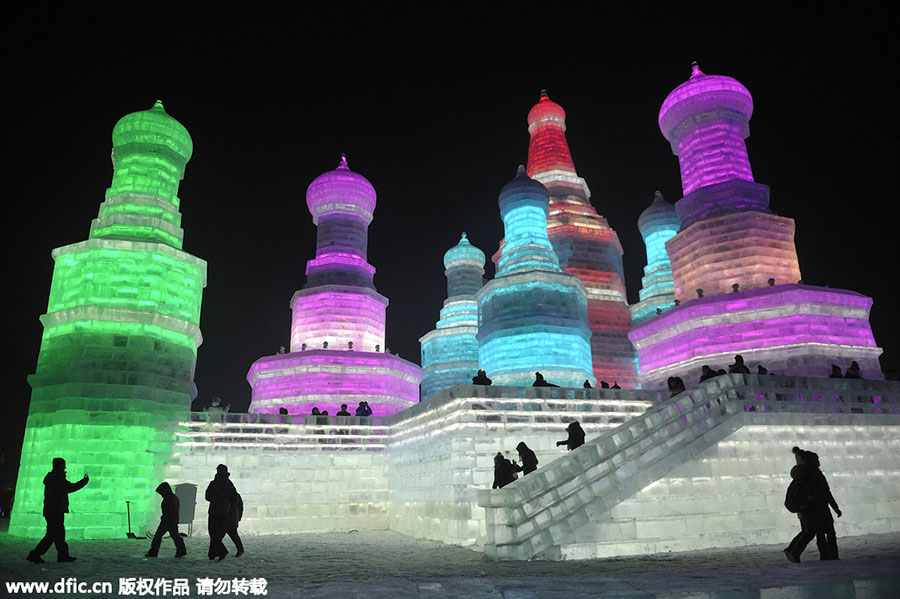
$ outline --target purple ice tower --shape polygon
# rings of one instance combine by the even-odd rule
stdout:
[[[802,284],[794,237],[794,220],[771,212],[768,186],[754,182],[744,139],[749,135],[749,123],[754,103],[748,90],[732,77],[704,74],[695,63],[690,78],[668,94],[659,112],[659,127],[679,159],[684,196],[675,205],[681,229],[664,244],[671,264],[675,295],[680,305],[634,326],[629,337],[638,352],[640,384],[645,388],[664,388],[668,377],[679,376],[688,384],[698,381],[703,364],[722,369],[740,353],[752,369],[761,364],[772,373],[803,376],[828,376],[832,363],[846,370],[853,360],[859,363],[865,378],[882,378],[878,357],[882,351],[876,345],[868,320],[872,300],[855,292]]]
[[[352,408],[362,401],[367,401],[377,416],[387,416],[418,402],[422,371],[417,365],[385,352],[385,317],[388,300],[376,291],[373,281],[375,268],[367,262],[368,225],[372,222],[377,193],[367,179],[349,169],[343,156],[338,167],[319,176],[308,187],[306,197],[317,231],[316,257],[306,263],[307,284],[295,293],[291,301],[292,321],[289,353],[264,357],[254,362],[247,375],[252,389],[250,412],[275,414],[282,406],[292,414],[309,414],[313,406],[335,415],[343,402]]]

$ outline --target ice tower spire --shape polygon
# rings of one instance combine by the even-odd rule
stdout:
[[[544,186],[527,176],[523,167],[519,167],[518,175],[500,191],[499,204],[505,232],[505,242],[496,277],[477,293],[479,320],[479,364],[496,385],[531,385],[537,369],[552,383],[562,386],[581,386],[585,380],[595,381],[591,368],[587,304],[584,287],[577,277],[562,272],[547,234],[547,221],[549,194]]]
[[[316,256],[307,262],[307,281],[304,288],[295,292],[290,304],[292,315],[290,353],[260,358],[250,368],[248,380],[252,388],[250,412],[275,413],[283,407],[294,413],[308,414],[313,406],[336,411],[340,404],[367,401],[378,416],[390,415],[418,401],[418,386],[423,374],[418,366],[385,352],[385,319],[388,300],[376,291],[373,281],[375,270],[367,261],[368,227],[372,220],[376,202],[376,190],[365,177],[351,170],[343,154],[337,168],[320,175],[307,188],[306,201],[317,228]]]
[[[182,251],[178,189],[193,148],[189,133],[156,102],[152,108],[126,115],[113,127],[113,178],[87,240],[53,249],[54,269],[47,311],[41,318],[44,329],[36,372],[28,378],[32,389],[10,534],[37,537],[44,533],[42,480],[54,456],[65,456],[70,472],[90,472],[91,482],[78,496],[79,509],[66,519],[69,538],[123,538],[126,531],[125,501],[130,501],[131,519],[140,528],[157,508],[151,499],[160,474],[157,468],[173,445],[172,428],[197,394],[193,378],[198,346],[203,342],[199,326],[202,290],[206,284],[206,262]]]
[[[664,387],[669,376],[679,376],[689,385],[698,380],[702,364],[721,367],[739,353],[751,367],[761,363],[771,372],[787,375],[828,376],[831,365],[858,361],[866,378],[881,378],[877,348],[868,320],[872,299],[853,292],[799,284],[800,272],[794,240],[794,220],[771,213],[768,186],[754,182],[745,143],[754,104],[748,90],[732,77],[704,74],[695,62],[689,79],[674,89],[661,104],[658,125],[679,160],[684,195],[675,206],[682,228],[664,244],[671,263],[675,296],[681,303],[658,317],[637,324],[629,335],[639,353],[642,386]]]
[[[631,315],[627,303],[622,256],[623,250],[616,233],[590,203],[590,191],[585,181],[577,174],[566,139],[566,114],[561,106],[549,98],[546,90],[542,90],[540,99],[528,113],[527,122],[530,135],[527,171],[529,175],[544,185],[549,190],[549,216],[547,222],[548,235],[563,271],[578,276],[587,292],[593,372],[597,379],[617,383],[623,387],[637,387],[636,359],[633,347],[627,336],[631,325]]]
[[[478,368],[478,343],[476,337],[478,329],[478,313],[476,295],[483,284],[485,254],[469,242],[466,233],[462,233],[460,241],[445,253],[443,262],[447,279],[447,298],[444,302],[436,328],[420,338],[422,362],[424,373],[421,393],[423,401],[433,395],[454,385],[470,383]]]
[[[680,222],[674,206],[665,200],[661,192],[655,191],[652,204],[639,216],[638,226],[646,248],[647,264],[644,269],[639,302],[631,306],[632,315],[634,324],[655,316],[658,310],[662,312],[672,307],[675,297],[671,266],[666,250],[665,243],[677,233],[680,227]]]

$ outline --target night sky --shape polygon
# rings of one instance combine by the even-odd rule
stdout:
[[[677,160],[657,127],[657,112],[666,94],[688,77],[694,59],[706,73],[731,75],[749,88],[755,103],[748,148],[755,181],[771,186],[771,209],[796,221],[796,243],[805,282],[854,290],[875,298],[870,320],[887,369],[900,366],[897,306],[897,130],[894,35],[885,30],[800,28],[778,23],[763,26],[607,24],[577,13],[551,17],[544,12],[422,20],[402,25],[385,15],[375,18],[294,14],[236,28],[212,17],[186,22],[158,17],[142,27],[123,24],[100,33],[66,26],[67,15],[54,14],[49,27],[32,30],[32,21],[10,19],[5,36],[5,147],[3,194],[8,214],[7,261],[13,276],[4,298],[8,325],[6,415],[1,446],[8,466],[17,462],[30,392],[25,377],[35,369],[52,270],[51,249],[86,239],[111,178],[111,131],[119,117],[161,101],[192,135],[195,150],[180,188],[186,251],[209,262],[203,301],[195,409],[218,395],[236,411],[246,410],[251,395],[245,376],[252,361],[289,345],[290,297],[304,283],[305,262],[314,256],[316,232],[304,200],[307,185],[346,154],[351,169],[369,178],[379,195],[367,253],[378,291],[388,298],[387,348],[418,364],[419,338],[434,327],[446,290],[441,256],[465,233],[490,257],[503,234],[496,196],[527,156],[526,114],[544,88],[567,112],[568,140],[577,170],[592,190],[592,202],[616,230],[623,246],[629,302],[637,301],[645,255],[636,222],[658,189],[672,203],[682,196]]]

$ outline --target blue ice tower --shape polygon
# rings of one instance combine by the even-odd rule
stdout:
[[[585,380],[597,383],[593,374],[585,287],[576,276],[563,273],[547,233],[549,193],[543,185],[527,176],[524,167],[520,166],[517,176],[502,188],[499,197],[500,212],[504,224],[505,242],[495,279],[485,284],[477,294],[479,331],[477,335],[479,364],[496,385],[529,386],[535,381],[535,372],[540,372],[548,382],[564,387],[582,387]]]
[[[470,384],[478,369],[478,343],[476,336],[478,329],[478,307],[476,295],[483,285],[485,254],[467,240],[466,233],[462,233],[460,242],[445,253],[443,260],[447,282],[447,298],[444,302],[436,328],[419,339],[421,346],[421,362],[424,372],[421,388],[421,397],[423,401],[436,394],[457,384]]]
[[[664,244],[678,233],[681,223],[674,205],[665,200],[661,192],[655,191],[652,204],[643,211],[638,220],[638,226],[646,247],[647,261],[642,279],[642,288],[639,293],[640,301],[630,306],[633,324],[646,320],[664,312],[674,306],[675,296],[671,263]]]

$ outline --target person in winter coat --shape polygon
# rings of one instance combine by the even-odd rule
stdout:
[[[57,457],[52,459],[52,470],[43,478],[44,493],[43,516],[46,522],[46,534],[25,559],[33,563],[45,563],[41,557],[49,548],[51,544],[55,545],[57,552],[57,562],[72,562],[77,559],[70,555],[68,546],[65,540],[64,516],[69,510],[68,494],[80,490],[90,481],[86,473],[78,483],[70,483],[66,477],[66,463],[63,458]]]
[[[180,502],[168,482],[162,482],[155,490],[162,498],[160,523],[151,542],[151,547],[144,557],[157,557],[163,537],[167,532],[173,540],[176,548],[175,557],[182,557],[187,554],[184,542],[178,530]]]
[[[525,475],[537,469],[538,465],[538,460],[535,454],[524,442],[520,442],[516,448],[518,452],[522,465],[519,469]]]
[[[567,445],[569,450],[571,451],[584,444],[585,438],[585,433],[577,421],[573,421],[567,426],[568,438],[564,441],[560,441],[556,443],[557,447],[563,445]]]
[[[491,489],[499,489],[516,480],[514,465],[499,452],[495,455],[494,462],[494,481]]]
[[[209,559],[223,560],[229,552],[222,542],[223,538],[227,531],[232,498],[236,493],[236,489],[229,479],[230,475],[226,465],[220,463],[217,467],[217,473],[206,489],[205,498],[209,502],[208,527],[210,538],[210,543],[208,555]]]
[[[230,502],[229,515],[225,532],[234,544],[236,549],[235,557],[239,557],[244,554],[244,547],[238,532],[238,525],[242,517],[243,509],[243,502],[239,493],[236,490]]]
[[[839,560],[833,519],[829,506],[833,509],[840,519],[842,513],[830,491],[826,478],[819,468],[820,464],[817,454],[794,447],[793,451],[797,464],[791,471],[792,479],[802,481],[808,493],[808,502],[798,514],[801,525],[801,531],[784,551],[788,560],[793,563],[800,563],[800,556],[810,541],[815,537],[821,560]]]

